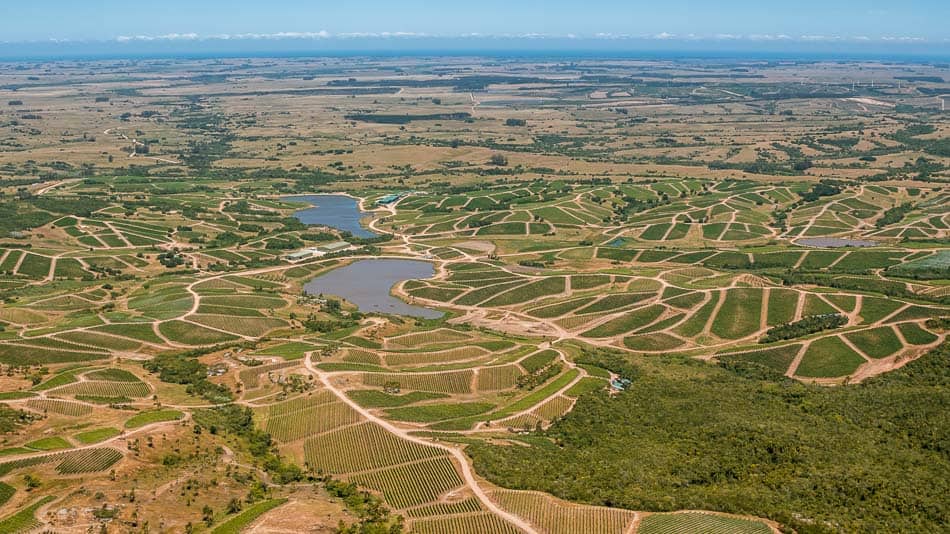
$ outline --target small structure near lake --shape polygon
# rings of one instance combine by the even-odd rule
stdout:
[[[291,262],[297,262],[316,257],[320,257],[332,253],[339,252],[350,249],[353,246],[349,243],[344,241],[337,241],[313,247],[305,248],[283,256],[285,260]]]

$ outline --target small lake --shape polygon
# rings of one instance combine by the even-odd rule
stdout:
[[[443,313],[437,310],[409,304],[389,294],[392,287],[404,280],[430,278],[436,273],[432,264],[424,261],[396,259],[367,259],[354,262],[321,275],[305,284],[304,289],[308,294],[316,295],[321,294],[338,296],[358,306],[360,311],[385,313],[432,319],[442,317]]]
[[[795,241],[796,244],[810,247],[831,248],[854,247],[871,247],[876,246],[879,244],[874,241],[853,239],[841,238],[816,237],[814,238],[802,238]]]
[[[361,223],[361,219],[367,217],[367,213],[360,210],[358,200],[345,195],[325,194],[327,195],[307,195],[284,197],[285,200],[310,203],[313,207],[298,211],[293,215],[304,224],[326,226],[349,232],[355,237],[366,238],[376,237],[376,234],[366,229]]]

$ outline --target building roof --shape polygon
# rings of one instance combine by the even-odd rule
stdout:
[[[334,242],[325,244],[318,247],[317,248],[321,250],[325,250],[332,251],[340,250],[350,246],[348,242],[343,241]]]
[[[313,249],[303,249],[298,251],[293,252],[286,255],[287,258],[295,259],[306,258],[316,255],[317,251]]]

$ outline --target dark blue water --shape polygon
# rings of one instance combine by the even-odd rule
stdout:
[[[443,313],[433,309],[409,304],[389,294],[392,287],[403,280],[431,278],[435,273],[434,267],[429,262],[414,260],[390,259],[368,259],[354,262],[321,275],[304,285],[304,290],[309,294],[338,296],[358,306],[360,311],[385,313],[432,319],[441,317]]]
[[[366,212],[360,211],[357,200],[344,195],[305,195],[301,196],[286,197],[285,200],[311,203],[313,207],[295,212],[294,216],[304,224],[327,226],[349,232],[355,237],[366,238],[376,237],[376,234],[364,228],[360,223],[360,219],[366,216]]]

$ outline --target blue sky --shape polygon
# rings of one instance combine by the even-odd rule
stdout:
[[[939,43],[950,42],[950,0],[850,0],[788,0],[781,2],[738,0],[705,1],[667,0],[659,1],[623,0],[478,0],[474,1],[378,0],[164,0],[148,2],[128,0],[0,0],[0,42],[52,40],[173,39],[182,40],[240,36],[262,38],[354,38],[354,34],[420,34],[448,37],[470,34],[519,36],[529,34],[607,38],[622,36],[651,39],[788,40],[798,41],[848,39],[899,43],[917,40]]]

